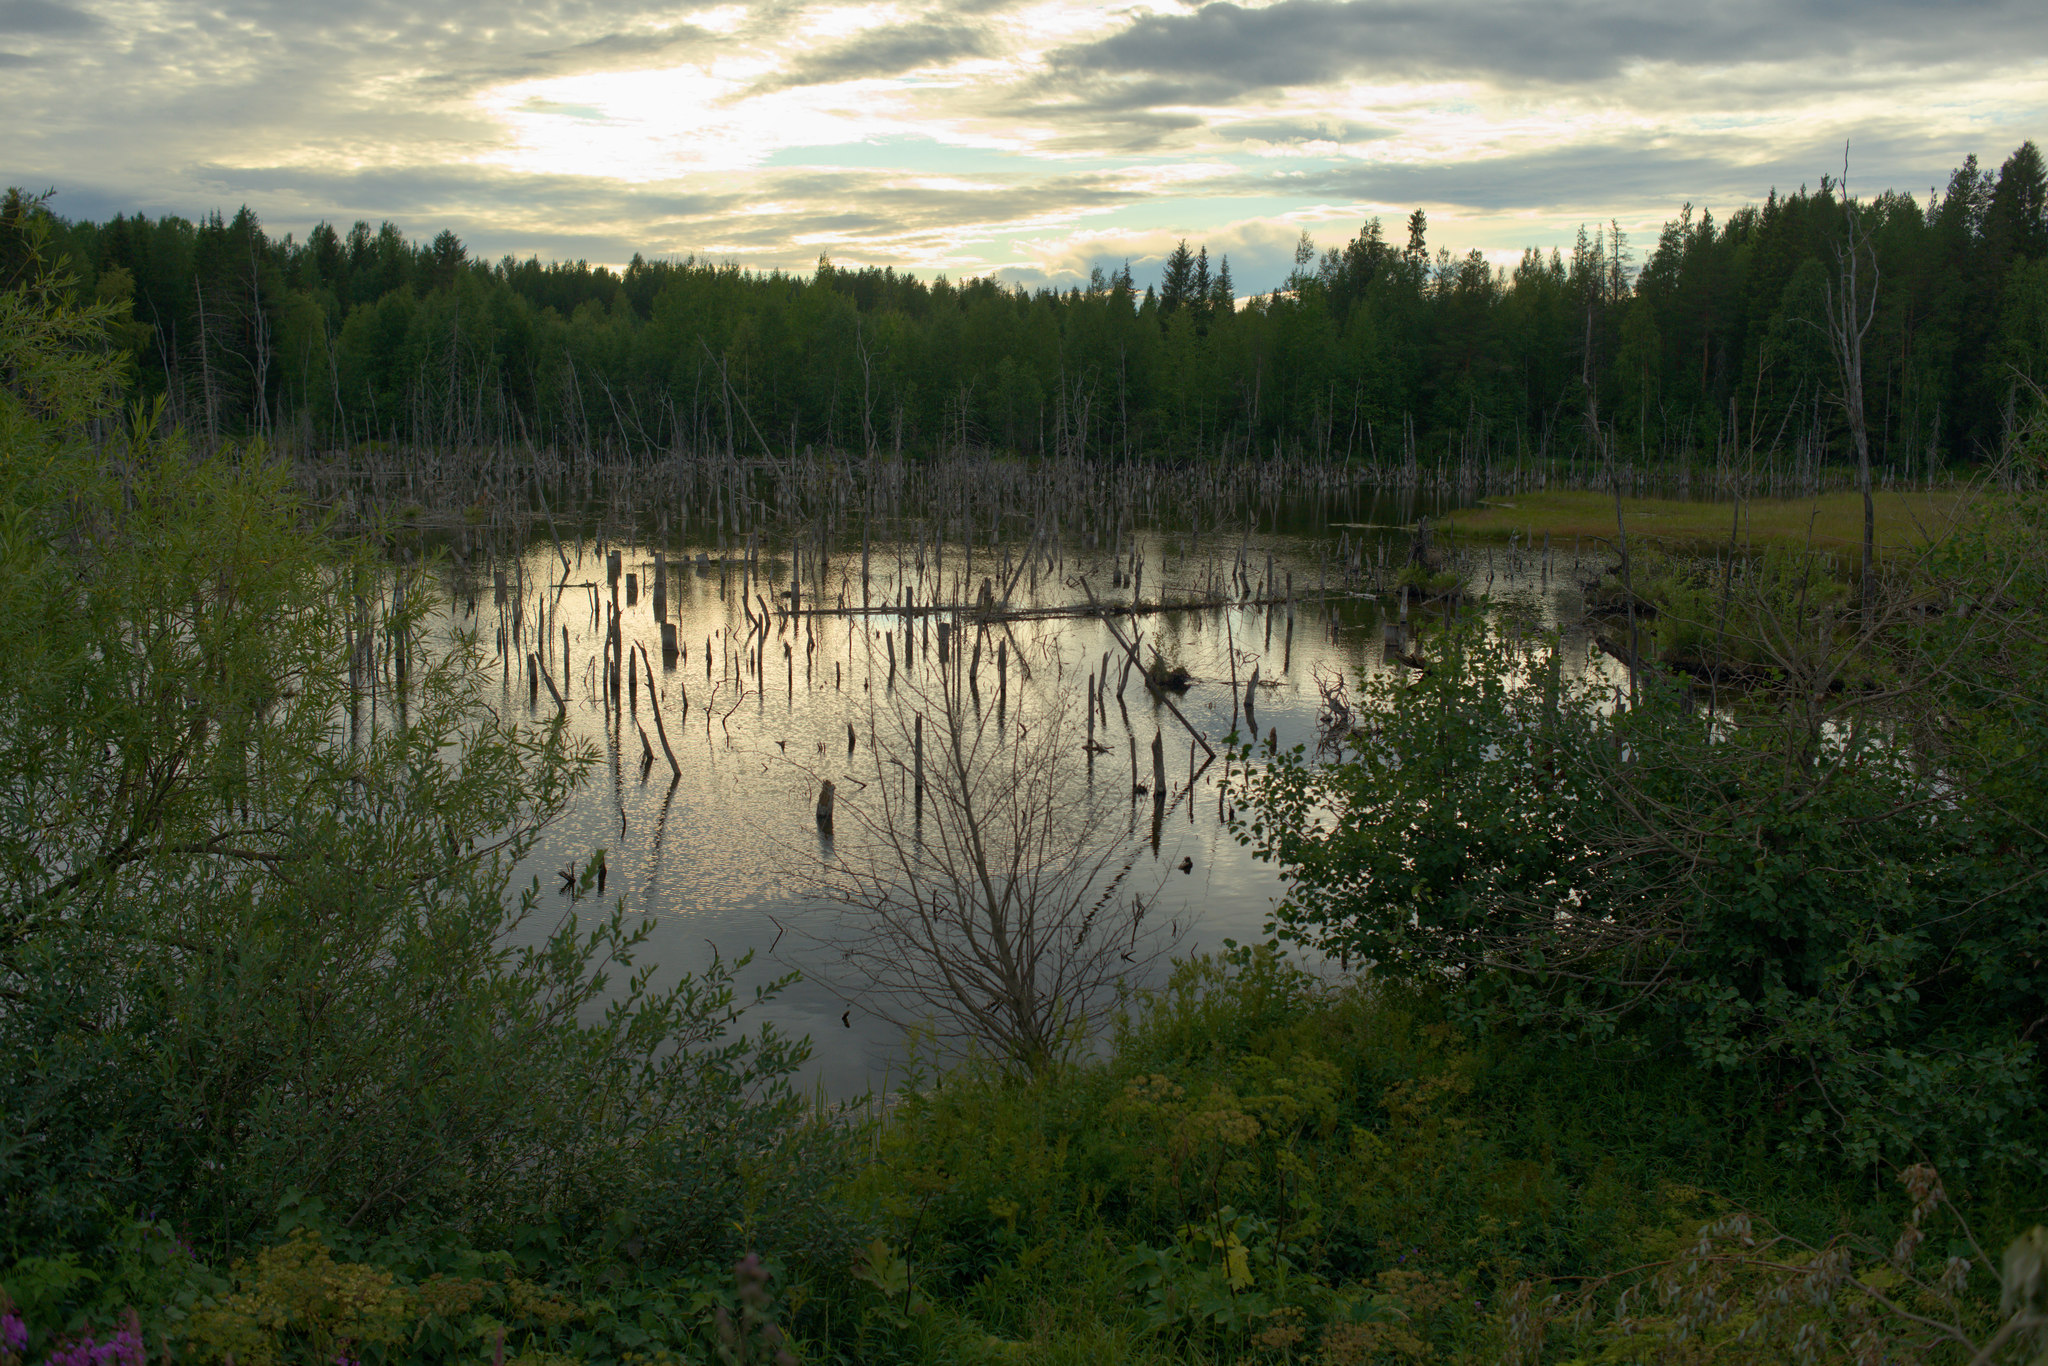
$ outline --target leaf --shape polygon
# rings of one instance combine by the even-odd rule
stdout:
[[[907,1262],[894,1253],[883,1239],[875,1238],[856,1256],[852,1274],[855,1278],[873,1287],[886,1297],[893,1298],[905,1295],[909,1288],[909,1267]]]

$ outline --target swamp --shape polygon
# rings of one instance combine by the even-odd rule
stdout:
[[[9,666],[0,772],[0,1366],[220,1363],[1171,1362],[2034,1361],[2048,1344],[2048,894],[2047,407],[2021,386],[1969,415],[1970,459],[1935,450],[1933,410],[1814,398],[1812,366],[1763,419],[1714,404],[1652,432],[1647,399],[1602,410],[1590,352],[1553,402],[1506,421],[1433,397],[1434,418],[1312,391],[1142,402],[1103,365],[1031,390],[1011,367],[1004,432],[970,385],[877,391],[870,318],[850,301],[850,363],[820,409],[701,334],[658,382],[630,361],[681,305],[610,315],[624,342],[561,350],[567,389],[461,381],[478,349],[408,350],[406,315],[517,292],[523,268],[468,268],[446,243],[412,253],[422,283],[358,302],[337,337],[409,380],[380,390],[335,355],[318,401],[266,368],[215,384],[212,343],[149,358],[100,226],[63,223],[17,192],[0,215],[0,629]],[[1083,295],[993,302],[1086,336],[1092,312],[1194,345],[1122,278]],[[1611,241],[1599,269],[1535,266],[1517,290],[1566,289],[1618,340],[1631,298]],[[1203,337],[1279,336],[1314,299],[1311,250],[1293,292],[1245,308],[1207,288]],[[668,285],[801,300],[839,289],[824,266],[812,285],[676,266]],[[1405,271],[1373,229],[1326,271]],[[1457,270],[1412,280],[1428,309],[1452,307]],[[967,317],[994,295],[948,286],[938,305]]]
[[[582,902],[581,872],[602,850],[609,896],[654,917],[651,957],[674,967],[753,951],[758,974],[803,974],[763,1015],[814,1043],[808,1073],[836,1097],[858,1095],[902,1063],[902,1015],[863,1004],[863,981],[833,981],[831,911],[798,895],[835,853],[815,814],[822,782],[846,802],[886,776],[916,786],[888,743],[925,708],[936,728],[950,691],[1019,731],[1053,711],[1081,714],[1057,780],[1101,802],[1139,862],[1126,877],[1180,953],[1257,940],[1281,887],[1233,833],[1230,744],[1252,735],[1277,748],[1334,746],[1347,713],[1344,681],[1410,658],[1441,610],[1404,616],[1395,582],[1438,498],[1317,484],[1335,472],[1308,470],[1240,511],[1226,489],[1204,498],[1222,514],[1201,527],[1149,509],[1194,503],[1168,480],[1102,488],[1083,471],[1007,470],[993,463],[958,464],[907,513],[895,488],[853,527],[840,509],[790,528],[766,502],[735,517],[728,545],[707,510],[676,508],[662,544],[648,544],[647,515],[535,514],[496,547],[485,529],[460,526],[415,534],[422,553],[445,547],[437,574],[412,588],[431,600],[434,632],[474,631],[490,656],[499,705],[528,718],[566,717],[565,732],[600,753],[599,773],[514,870],[515,886],[538,878],[555,897]],[[1456,552],[1456,570],[1532,629],[1563,629],[1585,656],[1579,580],[1592,562],[1479,547]],[[395,707],[388,647],[373,646],[353,712],[367,726]],[[782,472],[762,464],[705,480],[719,489],[774,488]],[[1147,685],[1152,670],[1175,675],[1172,691]],[[1130,988],[1159,984],[1133,971]]]

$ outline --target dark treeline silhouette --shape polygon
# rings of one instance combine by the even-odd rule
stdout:
[[[1351,242],[1319,252],[1304,233],[1284,288],[1237,302],[1227,266],[1181,244],[1155,287],[1099,270],[1085,289],[1023,291],[985,278],[957,282],[820,262],[809,276],[635,257],[623,273],[583,262],[474,261],[451,231],[419,245],[389,223],[275,239],[251,213],[55,224],[82,291],[133,308],[127,329],[142,394],[164,396],[174,418],[215,439],[253,432],[308,449],[370,441],[449,446],[534,442],[620,456],[674,449],[784,452],[800,444],[863,452],[981,449],[1089,457],[1285,454],[1326,458],[1580,460],[1616,454],[1635,464],[1767,457],[1808,469],[1849,458],[1841,373],[1823,324],[1850,240],[1850,212],[1875,253],[1877,292],[1862,368],[1872,459],[1892,481],[1995,452],[2048,372],[2048,172],[2031,141],[1990,173],[1971,158],[1923,203],[1900,191],[1848,202],[1835,179],[1716,218],[1687,204],[1652,243],[1632,246],[1616,226],[1584,231],[1570,253],[1530,251],[1510,270],[1430,245],[1419,209],[1397,241],[1374,219]]]

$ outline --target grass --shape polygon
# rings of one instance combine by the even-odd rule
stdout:
[[[1612,494],[1594,491],[1538,492],[1508,500],[1492,500],[1449,514],[1448,528],[1476,539],[1504,541],[1515,532],[1539,541],[1547,531],[1554,545],[1580,537],[1588,541],[1613,539],[1617,527]],[[1863,509],[1859,493],[1837,492],[1807,498],[1745,501],[1741,508],[1741,540],[1756,549],[1772,545],[1854,551],[1861,545]],[[1649,498],[1623,498],[1622,507],[1630,537],[1669,550],[1703,550],[1727,545],[1736,510],[1732,504]],[[1974,497],[1968,490],[1875,493],[1876,537],[1880,550],[1912,549],[1941,538]]]

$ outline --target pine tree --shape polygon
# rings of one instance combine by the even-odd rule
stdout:
[[[451,230],[443,230],[433,241],[428,252],[428,260],[430,287],[434,289],[451,288],[466,260],[466,248]]]
[[[1159,306],[1162,317],[1189,303],[1194,273],[1194,258],[1183,238],[1168,258],[1162,277],[1159,293]]]
[[[2017,148],[2001,167],[1983,214],[1983,237],[1994,270],[2000,270],[2017,257],[2037,261],[2048,255],[2048,169],[2036,144],[2029,139]]]

